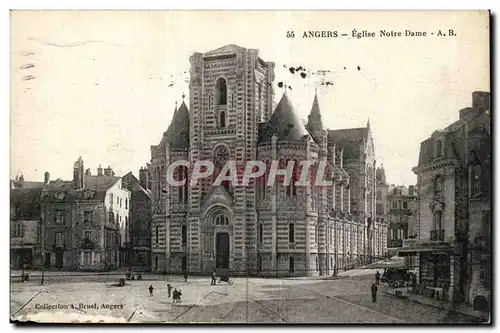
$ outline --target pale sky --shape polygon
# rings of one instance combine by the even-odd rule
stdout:
[[[303,66],[310,72],[330,70],[326,78],[335,85],[317,88],[324,126],[331,129],[363,127],[370,118],[378,166],[383,163],[389,183],[409,185],[417,182],[411,168],[417,164],[420,142],[457,119],[459,110],[470,105],[472,91],[489,91],[489,18],[487,12],[304,12],[268,11],[264,12],[114,11],[103,12],[91,11],[58,12],[12,12],[11,20],[11,177],[23,173],[26,180],[42,181],[44,172],[49,170],[52,179],[71,179],[73,163],[81,156],[94,175],[98,165],[111,166],[120,177],[131,171],[135,174],[150,160],[150,146],[158,144],[172,117],[175,100],[180,103],[182,92],[188,93],[189,57],[195,52],[206,52],[231,43],[260,50],[262,60],[276,62],[276,82],[285,81],[294,89],[287,92],[301,118],[306,118],[310,111],[317,79],[311,74],[304,80],[290,74],[284,66]],[[376,38],[350,39],[345,37],[307,39],[301,38],[303,30],[336,30],[350,35],[353,29],[376,32]],[[435,32],[435,36],[387,38],[378,37],[381,29]],[[457,37],[436,37],[438,30],[454,29]],[[286,31],[294,30],[296,38],[286,38]],[[277,100],[283,93],[275,83]]]

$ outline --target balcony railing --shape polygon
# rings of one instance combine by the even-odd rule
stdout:
[[[431,230],[430,235],[430,240],[433,241],[439,241],[443,242],[444,240],[444,229],[434,229],[436,230]]]

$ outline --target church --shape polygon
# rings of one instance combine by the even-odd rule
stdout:
[[[315,95],[306,126],[301,119],[285,93],[276,105],[274,89],[274,63],[261,60],[258,50],[228,45],[206,53],[196,53],[191,56],[189,99],[176,108],[171,123],[158,145],[151,146],[151,160],[147,168],[151,181],[152,207],[151,239],[153,272],[201,274],[209,274],[215,269],[217,273],[238,276],[295,276],[328,275],[365,264],[384,253],[380,240],[386,232],[375,217],[376,165],[373,141],[369,122],[365,128],[329,130],[324,128],[318,99]],[[236,186],[227,182],[214,186],[215,177],[228,160],[244,165],[248,161],[262,161],[269,166],[272,161],[279,161],[280,169],[285,169],[288,161],[311,161],[311,175],[320,162],[327,164],[325,177],[333,182],[331,186],[295,186],[293,181],[288,185],[280,184],[280,179],[272,186],[267,186],[267,171],[259,178],[251,179],[248,186]],[[192,163],[202,160],[214,162],[215,175],[199,180],[195,186],[169,186],[166,171],[169,165],[178,160],[186,160]],[[191,170],[185,166],[175,168],[173,177],[178,180],[189,179]],[[237,178],[242,179],[244,169],[239,168]]]

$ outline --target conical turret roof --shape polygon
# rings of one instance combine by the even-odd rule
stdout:
[[[162,139],[162,143],[168,142],[172,148],[188,148],[189,144],[189,112],[184,100],[179,108],[179,109],[175,111],[174,115],[170,124],[167,130],[164,134],[164,138]]]
[[[323,126],[321,114],[318,99],[317,94],[315,94],[311,111],[308,117],[308,121],[307,128],[311,133],[315,131],[322,130],[323,130]]]
[[[297,115],[291,103],[286,94],[285,93],[282,97],[269,121],[264,127],[259,136],[261,142],[266,142],[271,141],[273,135],[277,135],[278,141],[302,141],[304,136],[310,136],[303,123]]]

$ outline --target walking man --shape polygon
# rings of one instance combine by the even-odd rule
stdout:
[[[170,284],[167,284],[168,298],[172,297],[171,296],[171,294],[172,286]]]
[[[375,275],[375,281],[376,285],[379,285],[380,281],[380,274],[378,270]]]
[[[178,294],[177,289],[174,288],[173,293],[173,303],[176,303],[177,301]]]
[[[150,285],[149,288],[150,297],[153,296],[153,291],[154,289],[152,285]]]
[[[185,270],[184,273],[184,278],[185,282],[187,282],[188,274],[187,270]]]
[[[215,268],[212,273],[211,281],[211,285],[216,285],[216,279],[215,275],[216,271]]]
[[[376,301],[376,299],[378,288],[376,285],[377,284],[372,284],[371,288],[372,298],[372,302],[375,303]]]

